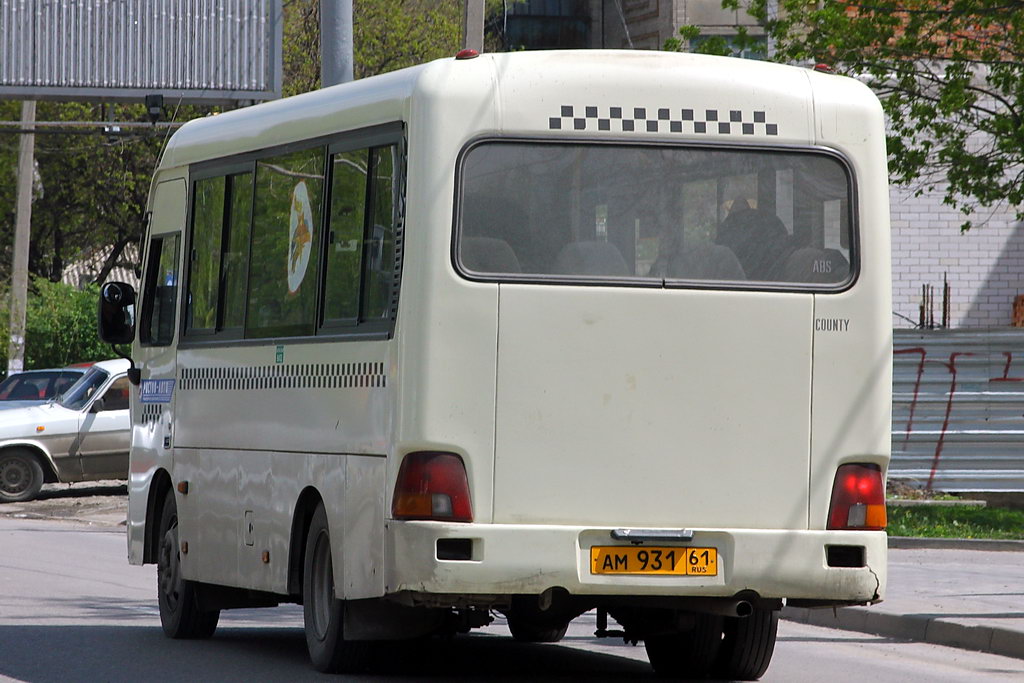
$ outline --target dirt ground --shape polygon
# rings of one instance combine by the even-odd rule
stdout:
[[[67,521],[98,526],[125,526],[127,514],[127,487],[125,482],[113,480],[72,484],[46,484],[36,499],[27,502],[0,504],[0,516],[21,519],[43,519]]]

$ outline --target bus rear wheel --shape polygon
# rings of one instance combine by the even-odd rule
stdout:
[[[651,666],[659,677],[672,678],[703,678],[709,674],[719,655],[723,632],[723,617],[709,614],[696,614],[692,629],[645,638],[645,646]]]
[[[775,609],[755,608],[750,616],[743,618],[725,618],[723,641],[713,672],[720,677],[731,680],[757,680],[764,674],[770,664],[776,640],[779,612]]]
[[[303,604],[305,635],[311,662],[316,670],[326,673],[340,673],[358,670],[365,664],[368,657],[369,644],[361,641],[345,641],[344,636],[344,602],[335,598],[330,536],[325,508],[321,502],[315,511],[307,534],[303,567]]]
[[[527,620],[521,620],[509,614],[507,618],[507,625],[514,639],[520,642],[551,643],[558,642],[565,636],[569,623],[564,623],[552,625],[539,623]]]
[[[160,518],[157,569],[158,599],[161,624],[166,635],[175,639],[207,639],[214,634],[219,620],[220,610],[206,611],[200,609],[195,583],[182,578],[176,502],[173,491],[169,490],[166,495]]]

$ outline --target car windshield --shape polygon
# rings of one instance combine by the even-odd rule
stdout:
[[[82,377],[63,394],[59,397],[58,402],[61,406],[73,410],[79,410],[84,407],[99,387],[101,387],[109,377],[109,373],[95,366],[87,371]]]

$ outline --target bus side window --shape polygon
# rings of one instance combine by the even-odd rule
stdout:
[[[396,267],[396,233],[398,224],[397,147],[390,145],[335,153],[332,157],[332,176],[323,314],[324,325],[354,325],[366,322],[387,320],[392,314]]]
[[[245,337],[254,338],[312,335],[315,330],[316,299],[320,272],[318,255],[320,251],[322,198],[324,190],[325,147],[316,147],[258,160],[256,168],[251,244],[250,271],[259,277],[249,277]]]
[[[179,237],[177,233],[152,238],[149,246],[145,285],[142,304],[142,319],[140,339],[144,345],[155,346],[167,346],[173,341],[176,319],[176,304],[178,281],[178,261]]]
[[[194,183],[189,256],[186,264],[188,271],[187,304],[184,334],[189,335],[216,334],[225,329],[240,331],[244,324],[251,218],[253,175],[250,171],[199,179]]]
[[[395,239],[397,226],[396,205],[398,175],[396,169],[397,148],[393,146],[375,148],[371,150],[371,169],[370,224],[366,240],[364,271],[364,289],[362,299],[362,316],[364,320],[387,319],[391,314],[391,303],[396,263]]]
[[[369,157],[368,150],[364,148],[335,154],[332,159],[333,168],[329,219],[330,223],[327,248],[324,321],[345,321],[351,324],[357,322],[359,314],[360,275],[363,255]]]
[[[197,180],[194,186],[191,247],[189,256],[188,303],[185,327],[189,330],[214,330],[217,323],[218,291],[219,287],[226,181],[224,176]]]

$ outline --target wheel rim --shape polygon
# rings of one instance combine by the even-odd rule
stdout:
[[[314,541],[311,571],[311,588],[310,603],[313,629],[316,636],[320,641],[326,637],[330,622],[330,616],[331,602],[333,598],[333,578],[329,538],[325,532],[320,532]]]
[[[15,495],[22,493],[27,489],[32,479],[31,471],[28,464],[21,460],[16,458],[8,458],[0,462],[0,487],[6,494]]]
[[[178,604],[181,586],[180,563],[180,557],[177,546],[177,520],[173,519],[170,526],[166,531],[161,541],[158,560],[158,581],[160,592],[171,611],[175,610]]]

